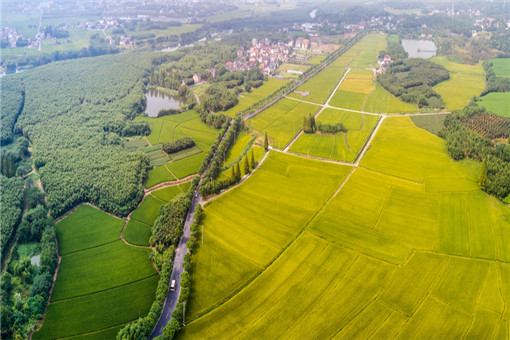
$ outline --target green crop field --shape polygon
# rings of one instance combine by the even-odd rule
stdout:
[[[146,147],[142,150],[146,153],[150,160],[152,164],[156,167],[161,166],[165,164],[170,161],[170,157],[166,154],[163,151],[160,146],[161,145],[155,145],[157,146]]]
[[[444,128],[444,121],[447,115],[439,115],[421,116],[417,115],[412,117],[411,118],[413,122],[416,126],[426,130],[436,135],[437,135],[440,130]]]
[[[273,151],[260,169],[253,174],[246,183],[214,201],[205,209],[204,234],[204,241],[194,258],[194,291],[190,315],[194,315],[219,301],[241,285],[266,264],[296,235],[313,214],[334,192],[348,172],[349,168],[334,164],[306,160],[299,157],[285,155]],[[321,176],[314,176],[320,172]]]
[[[205,153],[200,153],[177,161],[173,161],[167,164],[168,169],[178,178],[180,179],[196,173],[197,173],[200,167],[205,156]]]
[[[329,105],[339,108],[362,111],[367,95],[366,93],[360,93],[345,91],[337,90],[331,99]]]
[[[166,202],[155,197],[151,195],[147,195],[141,204],[135,209],[131,215],[131,218],[145,223],[149,225],[153,225],[155,219],[157,218],[160,206],[166,203]]]
[[[242,130],[236,137],[235,143],[228,149],[224,164],[228,165],[233,162],[238,158],[239,158],[248,145],[254,138],[254,136]]]
[[[292,93],[288,96],[310,102],[321,104],[325,103],[327,99],[340,81],[346,70],[340,68],[336,68],[326,67],[326,68],[297,88],[297,92],[310,92],[310,95],[304,97],[297,93]]]
[[[377,63],[377,59],[379,52],[386,49],[387,45],[386,34],[368,34],[363,38],[354,46],[352,48],[359,51],[357,56],[350,66],[353,67],[375,67]]]
[[[319,64],[321,63],[323,59],[325,59],[327,55],[318,55],[314,56],[308,60],[308,64],[314,65]]]
[[[118,239],[117,241],[80,252],[70,254],[63,256],[60,267],[58,277],[51,299],[52,303],[81,295],[85,295],[122,285],[154,275],[155,271],[147,260],[149,249],[128,246],[122,240]]]
[[[274,78],[271,78],[261,86],[259,88],[255,88],[249,93],[240,98],[238,104],[232,108],[224,112],[227,116],[235,117],[236,113],[244,110],[273,93],[288,82],[286,80]],[[306,65],[305,69],[309,67]],[[282,65],[287,65],[286,63]]]
[[[435,57],[431,60],[445,67],[450,72],[450,79],[434,86],[434,90],[441,95],[445,103],[446,108],[450,110],[456,110],[461,109],[467,105],[470,99],[474,96],[479,96],[485,87],[485,73],[481,64],[473,65],[460,64],[450,61],[445,57]]]
[[[32,339],[51,339],[72,336],[97,331],[138,319],[139,315],[146,315],[150,308],[155,297],[155,292],[159,277],[156,275],[133,283],[90,295],[82,296],[50,304],[42,328],[33,335]]]
[[[88,205],[81,205],[75,212],[56,224],[56,232],[59,243],[59,253],[61,256],[78,251],[103,245],[118,240],[121,231],[124,225],[124,221],[104,213],[95,208]],[[91,220],[95,221],[94,225],[90,225]]]
[[[200,149],[204,151],[207,151],[209,147],[214,141],[217,135],[217,130],[208,126],[200,120],[199,114],[194,111],[186,111],[186,112],[179,114],[165,116],[156,118],[144,117],[137,117],[135,120],[147,121],[152,126],[151,133],[148,137],[148,141],[153,145],[171,142],[177,139],[188,136],[192,138]]]
[[[128,246],[120,238],[120,229],[125,222],[89,206],[83,205],[56,225],[58,240],[66,254],[61,253],[62,258],[50,304],[41,328],[33,334],[33,339],[50,339],[80,335],[95,332],[99,334],[111,334],[111,329],[136,319],[140,315],[145,315],[152,304],[155,290],[159,277],[148,259],[150,249]],[[100,241],[99,237],[105,240]]]
[[[285,78],[299,79],[300,74],[286,72],[289,71],[294,71],[303,72],[310,68],[310,65],[306,64],[300,64],[282,63],[275,72],[276,74],[280,75]],[[312,57],[312,59],[314,58],[316,57]],[[275,78],[270,78],[273,79]]]
[[[149,246],[149,240],[152,235],[151,228],[153,226],[135,219],[130,219],[123,233],[123,236],[126,241],[134,245]]]
[[[159,189],[151,193],[151,195],[155,196],[157,198],[167,202],[174,198],[176,196],[184,192],[185,192],[185,189],[181,190],[180,186],[175,185],[177,186],[166,187],[166,188]]]
[[[159,209],[162,205],[174,198],[176,196],[186,191],[190,187],[190,182],[182,184],[168,187],[156,190],[146,197],[142,203],[132,212],[131,217],[124,231],[123,236],[129,243],[137,245],[148,246],[151,233],[151,229],[158,215]]]
[[[173,181],[177,179],[171,174],[165,164],[149,171],[147,180],[145,184],[145,188],[150,188],[162,182]]]
[[[373,81],[374,77],[372,72],[367,70],[351,70],[342,83],[339,87],[339,90],[344,91],[354,92],[368,94],[373,91],[374,87],[374,83]],[[363,74],[360,74],[360,71],[363,71]]]
[[[506,117],[510,117],[510,92],[492,92],[482,97],[478,104],[494,114]]]
[[[253,119],[251,121],[251,126],[256,130],[262,133],[267,131],[271,146],[278,148],[282,148],[291,141],[293,137],[297,134],[302,127],[304,117],[315,113],[319,108],[319,106],[284,98],[258,115]]]
[[[493,70],[497,77],[510,77],[510,58],[499,58],[495,59],[490,60],[493,64]]]
[[[293,202],[303,187],[290,174],[291,158],[274,160],[274,154],[247,183],[221,197],[205,208],[204,241],[194,258],[196,285],[188,316],[192,318],[201,311],[207,310],[188,323],[180,335],[184,338],[360,338],[382,339],[443,338],[507,339],[509,330],[510,276],[510,244],[501,241],[510,238],[510,208],[477,189],[476,179],[480,163],[471,161],[454,162],[448,157],[443,140],[413,125],[410,117],[392,117],[384,120],[365,157],[340,190],[321,206],[306,207],[316,212],[312,219],[291,222],[304,230],[296,239],[278,244],[265,231],[270,219],[287,212],[281,223],[289,223],[290,211],[300,211]],[[262,207],[268,200],[263,198],[264,192],[272,192],[272,199],[287,194],[291,205]],[[271,258],[259,243],[266,239],[262,246],[284,249],[268,267],[261,259]],[[292,195],[274,186],[283,181],[294,181]],[[264,182],[269,170],[276,172]],[[308,175],[307,184],[318,179]],[[249,213],[258,216],[245,222]],[[231,272],[231,284],[224,279]],[[309,197],[303,200],[310,204],[315,201]],[[303,164],[316,164],[303,158]],[[241,208],[236,202],[247,202]],[[329,177],[321,171],[321,179]]]
[[[369,34],[364,37],[347,51],[331,63],[330,66],[342,67],[346,67],[348,66],[362,68],[375,67],[379,51],[386,49],[387,42],[386,40],[387,34]]]
[[[333,135],[307,134],[302,134],[296,142],[291,146],[290,151],[303,154],[342,161],[351,162],[353,161],[371,132],[377,120],[376,116],[332,109],[325,109],[316,120],[325,124],[333,124],[341,122],[349,130],[347,134],[341,133]]]
[[[420,109],[413,104],[404,102],[394,96],[386,91],[377,81],[375,85],[375,90],[368,96],[364,106],[363,111],[369,112],[380,113],[389,113],[412,112],[416,112]]]

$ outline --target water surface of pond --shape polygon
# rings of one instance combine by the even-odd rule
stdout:
[[[433,41],[427,40],[412,40],[402,39],[402,45],[404,49],[408,54],[410,58],[420,58],[427,59],[432,57],[436,55],[437,49]]]
[[[179,109],[181,104],[182,105],[186,104],[186,98],[178,95],[170,95],[162,92],[156,89],[149,89],[146,95],[147,103],[147,107],[145,111],[149,117],[157,117],[159,111],[163,109]]]

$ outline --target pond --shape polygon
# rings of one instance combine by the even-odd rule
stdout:
[[[163,109],[179,109],[181,105],[186,105],[186,98],[182,96],[176,95],[171,95],[160,91],[156,89],[150,88],[146,94],[147,104],[146,112],[149,117],[157,117],[159,111]]]
[[[408,54],[410,58],[420,58],[427,59],[432,57],[436,55],[437,49],[433,41],[427,40],[410,40],[402,39],[402,45],[404,49]]]

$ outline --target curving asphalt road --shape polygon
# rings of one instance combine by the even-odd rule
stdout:
[[[163,328],[167,325],[171,318],[171,315],[176,306],[179,296],[181,288],[180,283],[180,276],[183,271],[183,263],[184,257],[188,250],[186,244],[190,236],[190,227],[193,222],[193,216],[196,206],[199,202],[199,197],[196,197],[196,192],[193,198],[191,206],[188,212],[183,230],[183,234],[176,250],[176,254],[174,259],[174,263],[170,281],[174,280],[176,281],[175,290],[171,291],[169,286],[168,296],[165,300],[163,310],[159,319],[149,339],[152,339],[162,334]]]

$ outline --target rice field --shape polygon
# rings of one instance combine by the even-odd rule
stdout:
[[[497,77],[510,77],[510,58],[498,58],[490,60],[493,64],[493,70]]]
[[[394,96],[386,91],[377,81],[375,84],[375,90],[368,96],[362,111],[377,113],[404,113],[415,112],[419,111],[418,107],[413,104],[404,102]]]
[[[228,110],[223,113],[231,117],[235,117],[236,113],[244,110],[251,106],[257,102],[265,98],[273,93],[281,87],[285,85],[287,82],[286,80],[274,78],[269,78],[263,85],[258,88],[253,88],[250,93],[244,93],[239,99],[239,103],[235,106]],[[285,63],[281,66],[289,65]],[[305,66],[305,70],[309,67]]]
[[[73,213],[56,224],[57,235],[62,251],[62,258],[55,286],[45,318],[41,328],[33,334],[33,339],[50,339],[84,335],[85,338],[95,331],[98,336],[114,334],[112,329],[136,319],[140,314],[146,315],[154,299],[154,294],[159,277],[147,258],[151,249],[128,246],[120,238],[120,229],[125,222],[87,205],[82,205]]]
[[[450,79],[442,82],[433,87],[434,90],[441,95],[447,109],[452,110],[459,110],[466,106],[471,98],[475,96],[479,96],[485,87],[485,73],[481,64],[473,65],[460,64],[450,61],[445,57],[435,57],[430,60],[445,67],[450,72]]]
[[[194,258],[196,285],[186,326],[179,336],[183,338],[266,338],[403,339],[444,338],[507,339],[509,330],[510,276],[510,245],[502,240],[510,238],[510,208],[477,189],[476,178],[479,166],[476,162],[453,162],[447,155],[443,141],[430,133],[414,126],[409,117],[392,117],[384,120],[366,156],[353,172],[341,190],[331,196],[322,195],[322,205],[309,196],[305,199],[308,218],[288,221],[303,211],[298,200],[304,187],[331,177],[322,169],[317,177],[302,172],[307,184],[291,173],[296,165],[291,157],[273,153],[259,171],[243,185],[221,197],[205,208],[204,241]],[[303,229],[289,242],[276,242],[279,238],[267,233],[279,232],[284,225]],[[300,166],[315,165],[315,161],[300,159]],[[271,192],[271,206],[266,208],[264,196]],[[306,192],[315,195],[324,185],[315,185],[315,189]],[[271,224],[280,214],[285,214],[276,227]],[[286,195],[289,204],[280,205],[279,198]],[[282,181],[295,192],[277,187]]]
[[[247,280],[263,267],[291,240],[296,236],[304,225],[335,191],[350,169],[339,165],[307,160],[273,151],[260,169],[253,174],[247,182],[215,200],[205,210],[203,234],[203,243],[194,258],[194,290],[189,315],[194,315],[217,303],[244,284]],[[322,176],[315,176],[318,172]]]
[[[214,141],[217,135],[217,130],[207,125],[200,120],[199,114],[191,110],[183,113],[154,118],[146,117],[137,117],[135,120],[147,121],[151,126],[151,133],[147,138],[151,145],[168,143],[180,138],[188,136],[192,138],[198,147],[203,151],[207,151],[210,146]]]
[[[175,181],[176,177],[171,174],[166,165],[162,165],[151,170],[149,170],[147,179],[145,185],[146,188],[150,188],[160,183],[171,181]]]
[[[252,128],[261,133],[267,132],[272,147],[283,149],[302,128],[304,118],[310,114],[314,115],[319,108],[318,106],[293,100],[292,99],[284,98],[259,114],[249,122]]]
[[[345,69],[337,68],[326,67],[326,68],[297,88],[294,93],[289,94],[289,97],[295,98],[314,103],[321,104],[325,103],[328,98],[335,88],[345,73]],[[297,92],[309,92],[309,95],[303,96]]]
[[[228,150],[223,164],[227,166],[232,163],[242,155],[243,151],[247,148],[250,143],[255,137],[245,131],[241,131],[236,136],[234,144]]]
[[[335,124],[341,122],[349,131],[346,133],[340,133],[332,135],[312,134],[302,134],[291,147],[289,151],[307,155],[347,162],[353,162],[374,127],[378,117],[371,115],[365,115],[358,113],[333,109],[325,109],[318,117],[316,121],[325,124]]]
[[[135,245],[149,246],[149,240],[151,236],[151,229],[158,216],[160,207],[168,202],[178,195],[186,192],[189,187],[191,182],[187,182],[182,184],[168,187],[156,190],[147,195],[144,200],[132,213],[129,221],[123,232],[124,239],[128,242]]]
[[[348,67],[346,66],[361,68],[374,68],[376,65],[379,52],[386,49],[387,42],[386,40],[387,34],[368,34],[359,41],[347,51],[330,64],[330,66],[343,67]]]
[[[478,104],[494,114],[499,115],[505,117],[510,117],[510,92],[492,92],[482,97]]]
[[[103,245],[118,240],[121,231],[124,225],[124,221],[100,212],[98,209],[88,205],[82,205],[73,213],[57,224],[55,228],[58,240],[59,252],[61,256],[83,250]],[[97,223],[90,225],[92,219]]]

